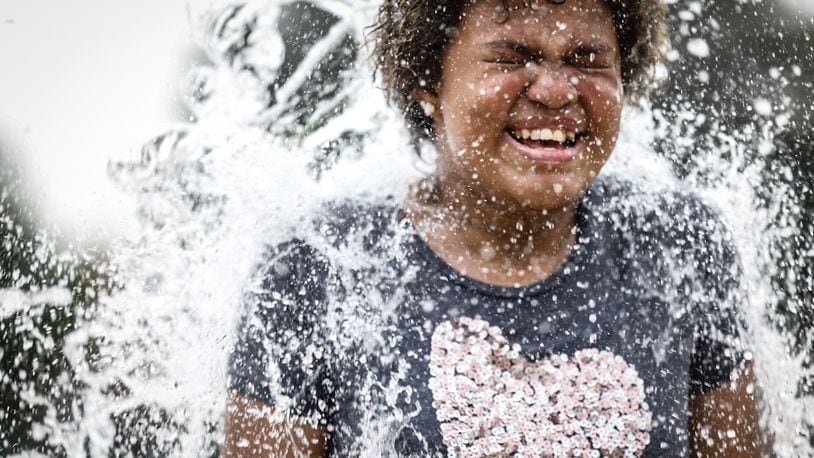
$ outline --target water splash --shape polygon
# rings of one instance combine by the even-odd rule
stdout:
[[[109,253],[117,290],[102,296],[92,312],[82,316],[64,342],[64,351],[81,383],[69,417],[61,416],[51,399],[38,399],[48,409],[36,432],[56,453],[71,456],[119,454],[185,456],[215,456],[226,395],[226,353],[231,346],[242,295],[264,246],[304,235],[318,245],[321,234],[308,232],[309,223],[324,203],[344,197],[371,199],[384,195],[403,195],[407,184],[432,170],[432,159],[415,159],[397,116],[387,108],[371,77],[365,58],[365,28],[375,13],[377,1],[218,1],[190,12],[209,60],[190,74],[187,100],[193,117],[147,145],[136,162],[111,164],[111,176],[138,197],[142,227],[137,238],[119,242]],[[795,299],[802,288],[811,288],[810,280],[795,275],[797,264],[812,258],[811,234],[800,234],[800,213],[788,166],[777,165],[777,140],[792,114],[781,85],[753,102],[757,119],[735,132],[726,121],[689,102],[628,110],[618,150],[604,173],[635,177],[642,188],[642,199],[676,185],[679,174],[724,216],[741,254],[749,294],[745,314],[760,387],[764,427],[774,436],[774,449],[781,455],[810,454],[809,428],[814,422],[814,399],[803,389],[810,373],[810,335],[794,327],[794,317],[812,305]],[[708,59],[716,50],[690,32],[691,22],[706,15],[699,2],[690,2],[678,28],[693,59]],[[370,419],[367,443],[384,449],[369,450],[370,456],[383,454],[392,440],[376,421],[399,423],[404,418]],[[347,263],[370,264],[370,259],[356,259],[350,250],[335,255]],[[673,140],[659,155],[653,152],[652,145],[662,139]],[[40,299],[17,295],[19,305]],[[683,59],[681,48],[675,43],[674,60]],[[384,387],[390,396],[398,396],[398,387]]]

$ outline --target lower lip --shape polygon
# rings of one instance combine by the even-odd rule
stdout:
[[[562,164],[573,161],[577,156],[579,152],[579,147],[582,142],[578,140],[573,146],[547,147],[532,147],[518,141],[507,132],[505,134],[513,145],[522,155],[531,160],[539,163]]]

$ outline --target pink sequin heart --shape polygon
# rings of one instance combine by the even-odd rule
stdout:
[[[650,439],[651,414],[645,400],[643,382],[635,369],[613,353],[591,349],[579,350],[572,357],[557,355],[540,362],[530,362],[520,355],[517,348],[512,348],[499,329],[484,321],[463,317],[439,324],[432,337],[429,383],[444,442],[452,456],[506,456],[514,454],[521,456],[641,456]]]

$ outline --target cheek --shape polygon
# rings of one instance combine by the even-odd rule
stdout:
[[[507,122],[510,109],[515,103],[524,86],[524,80],[520,77],[511,73],[496,72],[461,75],[445,87],[442,96],[442,105],[446,119],[450,118],[447,124],[453,122],[460,127],[468,130],[473,129],[482,130],[484,135],[488,131],[503,126]]]
[[[620,122],[622,103],[621,81],[617,80],[586,78],[580,82],[579,92],[582,96],[582,102],[586,110],[592,131],[605,137],[611,134],[614,138],[618,132]]]

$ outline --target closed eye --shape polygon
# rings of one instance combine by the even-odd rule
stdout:
[[[501,65],[512,66],[518,66],[525,65],[532,57],[530,50],[526,47],[520,44],[512,42],[496,42],[487,44],[488,51],[484,59],[484,62]]]
[[[601,45],[591,46],[579,47],[570,54],[566,60],[566,64],[583,68],[607,68],[612,67],[615,63],[614,53],[611,49]]]
[[[613,67],[616,63],[616,55],[614,48],[604,43],[592,43],[578,46],[563,57],[563,64],[586,69],[603,69]],[[508,67],[519,67],[536,60],[544,60],[543,56],[538,56],[533,50],[522,44],[509,41],[499,41],[486,44],[487,51],[482,61],[488,63]]]
[[[516,57],[514,58],[492,58],[484,60],[484,62],[501,65],[512,66],[516,66],[525,65],[528,59]]]

